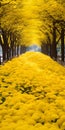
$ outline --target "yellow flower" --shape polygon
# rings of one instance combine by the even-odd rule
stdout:
[[[22,130],[20,129],[25,130],[25,129],[32,130],[43,130],[41,129],[47,130],[64,130],[65,124],[65,80],[65,68],[60,65],[52,60],[51,58],[39,52],[28,52],[24,54],[17,58],[15,58],[11,61],[10,61],[0,68],[0,81],[1,79],[0,86],[0,130]]]

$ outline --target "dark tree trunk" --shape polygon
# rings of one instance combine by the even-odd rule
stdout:
[[[8,44],[7,46],[8,42],[7,44],[8,41],[7,32],[3,30],[2,29],[3,34],[1,35],[3,35],[3,39],[4,43],[2,43],[2,47],[3,55],[3,61],[6,61],[7,59],[7,48]]]
[[[0,44],[2,48],[2,43],[1,38],[0,36]],[[0,66],[1,64],[1,54],[0,56]]]
[[[10,49],[9,45],[7,45],[7,60],[10,60],[11,58],[11,47]]]
[[[1,64],[1,55],[0,57],[0,66]]]
[[[8,55],[9,61],[11,58],[11,48],[9,46]]]
[[[46,44],[42,43],[41,48],[41,52],[45,54],[49,55],[49,44]]]
[[[11,41],[11,56],[13,59],[14,55],[14,41]]]
[[[17,56],[19,56],[19,45],[17,45]]]
[[[17,54],[17,48],[15,43],[16,39],[15,35],[11,32],[10,35],[11,47],[11,58],[15,57]]]
[[[26,51],[26,46],[22,45],[20,47],[20,54],[27,52]]]
[[[56,32],[55,21],[53,24],[53,41],[51,45],[51,56],[55,61],[57,59],[57,55],[56,44]]]
[[[61,59],[64,63],[64,29],[62,27],[61,34]]]
[[[14,47],[14,54],[16,57],[16,44]]]
[[[49,44],[49,54],[51,57],[51,44]]]
[[[5,55],[7,55],[6,50],[6,45],[4,43],[2,46],[3,58],[3,62],[7,60],[7,56]]]

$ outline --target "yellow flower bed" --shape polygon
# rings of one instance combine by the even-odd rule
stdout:
[[[10,61],[3,66],[0,66],[0,130],[65,130],[65,68],[60,65],[49,57],[39,52],[28,52],[24,54],[17,58],[15,58],[11,61]]]

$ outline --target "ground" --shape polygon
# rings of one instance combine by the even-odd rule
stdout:
[[[40,52],[26,52],[26,53],[22,55],[17,58],[12,59],[14,60],[9,61],[4,65],[0,67],[0,130],[43,130],[65,130],[65,68],[56,62],[52,60],[49,56],[45,55]]]

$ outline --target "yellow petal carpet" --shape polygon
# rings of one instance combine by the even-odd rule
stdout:
[[[51,59],[50,57],[43,54],[39,52],[27,52],[12,60],[7,62],[5,65],[1,66],[0,67],[0,130],[65,130],[65,68],[60,65],[56,62]]]

